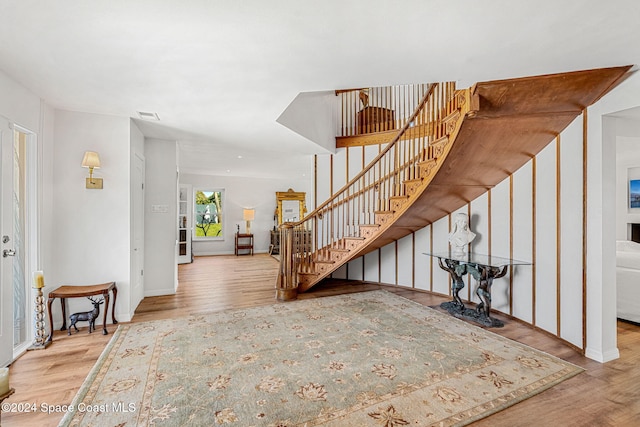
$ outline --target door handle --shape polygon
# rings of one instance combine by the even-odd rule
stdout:
[[[15,250],[11,249],[4,249],[2,254],[3,256],[3,258],[5,258],[9,256],[15,256],[16,253]]]

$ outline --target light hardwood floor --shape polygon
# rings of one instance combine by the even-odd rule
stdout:
[[[472,425],[485,427],[549,426],[640,426],[640,327],[622,322],[618,322],[618,346],[622,357],[605,365],[591,361],[553,337],[514,320],[496,316],[507,322],[505,327],[492,331],[544,351],[585,368],[585,372],[519,404]],[[179,289],[176,295],[145,298],[136,311],[133,322],[139,322],[195,314],[224,309],[276,304],[274,286],[278,263],[268,255],[198,257],[193,264],[182,265],[179,269]],[[69,404],[112,335],[103,336],[100,332],[88,334],[86,327],[70,337],[58,330],[54,335],[54,343],[45,350],[28,352],[11,365],[10,382],[17,392],[4,403],[35,404],[36,412],[2,413],[2,426],[56,426],[64,414],[60,406]],[[298,297],[302,299],[377,289],[384,289],[428,306],[436,306],[447,298],[412,289],[367,283],[331,280]],[[43,403],[53,408],[51,414],[41,411]],[[110,333],[115,329],[109,326]]]

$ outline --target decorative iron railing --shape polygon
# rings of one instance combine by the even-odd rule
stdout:
[[[396,135],[372,162],[330,198],[299,222],[283,224],[280,229],[281,260],[278,281],[276,286],[278,299],[288,299],[294,296],[302,274],[320,274],[332,268],[332,252],[348,251],[347,242],[351,239],[365,239],[379,226],[375,217],[394,210],[393,199],[406,197],[405,182],[420,178],[421,165],[439,156],[439,141],[446,139],[448,122],[444,120],[459,108],[454,82],[426,84],[420,98],[414,102],[413,112],[404,120]],[[407,101],[406,109],[411,102]]]

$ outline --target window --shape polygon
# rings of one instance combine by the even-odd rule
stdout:
[[[219,189],[213,190],[208,190],[196,189],[194,200],[194,239],[205,240],[224,240],[223,223],[224,190]]]

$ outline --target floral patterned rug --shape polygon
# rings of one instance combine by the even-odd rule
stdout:
[[[73,408],[60,423],[64,426],[278,426],[375,426],[394,427],[410,425],[465,425],[517,403],[581,372],[581,368],[385,291],[372,291],[360,293],[275,304],[270,306],[217,312],[198,316],[120,326],[73,402]]]

